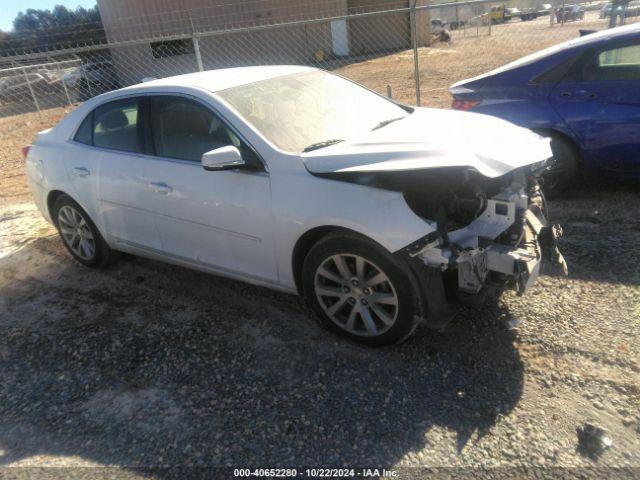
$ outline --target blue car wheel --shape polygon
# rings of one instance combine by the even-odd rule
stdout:
[[[554,198],[566,190],[577,180],[579,173],[579,158],[578,153],[573,145],[567,140],[559,136],[551,136],[551,146],[553,157],[550,165],[547,170],[543,175],[543,190],[548,198]]]

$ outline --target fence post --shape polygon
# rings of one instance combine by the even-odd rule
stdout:
[[[26,71],[26,69],[23,65],[22,69],[24,76],[33,100],[37,110],[40,115],[41,115],[41,110],[34,91]]]
[[[56,62],[58,74],[61,82],[63,86],[66,97],[69,105],[72,105],[66,84],[64,80],[62,78],[60,66],[60,62]]]
[[[410,28],[411,32],[412,42],[414,57],[414,77],[416,93],[416,105],[419,106],[421,105],[419,72],[418,49],[417,29],[416,22],[416,4],[417,0],[414,0],[410,12]]]
[[[81,58],[81,70],[84,77],[89,95],[89,98],[93,97],[92,89],[90,83],[89,79],[87,75],[86,68]],[[79,95],[81,95],[80,88],[78,90]],[[79,98],[82,100],[82,97]]]
[[[199,38],[198,36],[194,34],[192,38],[193,44],[194,46],[194,50],[198,71],[203,71],[203,65],[199,44]]]

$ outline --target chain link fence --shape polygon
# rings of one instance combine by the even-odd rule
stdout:
[[[485,72],[529,53],[580,35],[580,30],[600,30],[608,27],[613,17],[616,23],[637,21],[640,17],[640,0],[631,1],[623,10],[608,8],[606,2],[574,4],[548,3],[544,0],[513,0],[505,3],[483,0],[438,4],[417,0],[380,1],[364,0],[333,1],[327,0],[300,0],[267,9],[266,0],[255,0],[243,9],[231,2],[185,11],[125,16],[122,11],[110,10],[111,0],[99,2],[108,43],[96,45],[76,45],[72,48],[60,49],[46,43],[23,52],[0,52],[0,138],[30,122],[47,127],[80,102],[99,94],[150,79],[204,70],[247,65],[276,64],[307,64],[334,71],[404,103],[443,107],[450,105],[447,87],[456,81]]]

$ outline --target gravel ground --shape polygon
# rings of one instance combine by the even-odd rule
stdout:
[[[51,228],[30,203],[19,150],[39,130],[54,124],[65,112],[57,109],[0,120],[0,416],[0,468],[0,478],[67,477],[72,466],[73,477],[132,478],[149,476],[138,467],[233,466],[237,467],[348,466],[399,468],[405,478],[422,478],[424,471],[413,466],[436,468],[438,476],[468,476],[483,467],[482,476],[519,476],[525,473],[574,476],[579,473],[594,478],[640,478],[640,192],[637,186],[584,187],[552,205],[552,216],[566,227],[561,246],[571,267],[568,279],[545,274],[528,296],[505,295],[499,302],[464,311],[443,333],[420,329],[409,342],[393,348],[368,349],[339,340],[318,328],[299,298],[143,259],[127,256],[106,271],[92,271],[73,262]],[[423,102],[444,107],[451,102],[445,88],[453,81],[482,72],[553,41],[538,22],[497,27],[489,39],[454,38],[453,44],[418,52],[428,65],[423,83]],[[392,82],[396,98],[412,101],[412,52],[352,64],[341,72],[376,89]],[[614,445],[599,456],[578,449],[577,429],[587,421],[606,429]],[[501,33],[526,31],[525,41],[516,42]],[[574,36],[583,22],[552,33]],[[154,477],[171,478],[171,470],[159,470]]]
[[[190,466],[273,467],[277,466],[478,467],[632,467],[624,476],[640,473],[640,358],[640,250],[640,198],[635,186],[597,190],[583,189],[551,205],[556,220],[564,223],[566,236],[561,242],[572,272],[568,278],[544,275],[529,296],[505,295],[501,301],[463,312],[443,333],[421,328],[409,342],[393,348],[369,349],[342,341],[318,328],[298,298],[140,258],[126,257],[104,272],[87,269],[71,260],[53,231],[30,203],[3,206],[0,215],[0,464],[6,466],[118,466],[122,474],[137,476],[135,467]],[[608,430],[614,445],[598,457],[578,452],[576,428],[589,421]],[[516,331],[507,327],[514,319],[522,322]]]

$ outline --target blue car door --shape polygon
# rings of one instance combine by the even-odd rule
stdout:
[[[601,168],[622,174],[640,174],[640,40],[616,44],[610,43],[605,46],[586,52],[562,81],[556,85],[550,96],[551,103],[573,132],[579,142],[586,168],[591,169]]]

